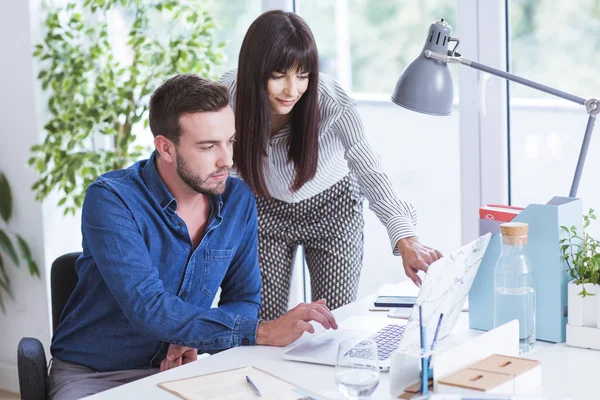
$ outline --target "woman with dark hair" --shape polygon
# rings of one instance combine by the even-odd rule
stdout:
[[[237,136],[234,148],[234,169],[255,193],[259,223],[259,254],[263,284],[261,317],[269,319],[280,317],[287,309],[293,256],[298,245],[303,245],[311,279],[313,299],[325,298],[331,310],[355,300],[362,265],[363,245],[363,225],[362,205],[363,195],[369,200],[370,207],[388,230],[394,254],[402,256],[405,273],[419,286],[420,280],[416,273],[442,256],[439,252],[421,244],[415,235],[416,213],[412,205],[399,199],[390,180],[383,171],[378,157],[367,141],[356,104],[331,77],[319,73],[317,47],[311,31],[303,19],[294,13],[271,10],[262,14],[252,23],[242,43],[237,69],[224,74],[221,80],[229,89],[234,110]]]

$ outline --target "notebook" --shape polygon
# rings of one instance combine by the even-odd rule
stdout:
[[[259,397],[264,400],[326,400],[324,398],[260,369],[250,366],[238,368],[179,380],[170,381],[158,384],[158,386],[183,399],[190,400],[245,400]],[[262,395],[258,396],[247,380],[247,375]]]

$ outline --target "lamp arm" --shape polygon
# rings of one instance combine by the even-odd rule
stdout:
[[[596,116],[594,113],[590,113],[587,124],[576,168],[572,184],[569,195],[569,197],[576,197],[581,175],[583,168],[592,133],[595,123]],[[596,100],[596,111],[599,109],[598,104],[598,100]]]
[[[579,155],[577,164],[569,195],[569,197],[576,197],[581,176],[588,150],[592,133],[595,123],[596,117],[600,111],[600,100],[592,98],[587,100],[583,98],[561,91],[539,83],[517,76],[513,74],[490,67],[461,57],[461,64],[507,79],[541,91],[585,106],[586,110],[589,115],[583,140]]]
[[[468,66],[481,71],[521,84],[584,106],[589,116],[572,184],[570,191],[569,197],[576,197],[582,171],[595,122],[596,117],[600,112],[600,100],[593,98],[587,100],[582,98],[548,86],[518,76],[465,58],[459,55],[455,57],[456,46],[450,55],[445,55],[434,52],[430,50],[425,50],[425,57],[448,63],[457,63]]]
[[[425,54],[426,57],[449,63],[458,63],[489,73],[489,74],[501,77],[541,91],[576,103],[581,105],[585,105],[586,99],[558,90],[531,80],[526,79],[510,73],[467,59],[461,56],[448,56],[434,52],[426,49]]]

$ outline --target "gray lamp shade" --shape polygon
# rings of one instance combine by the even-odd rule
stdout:
[[[448,64],[441,61],[425,58],[424,51],[428,49],[444,55],[448,53],[448,40],[451,36],[452,28],[442,20],[432,24],[421,54],[406,67],[397,82],[392,98],[394,103],[411,110],[432,115],[448,115],[452,112],[453,96],[453,86],[451,74]]]

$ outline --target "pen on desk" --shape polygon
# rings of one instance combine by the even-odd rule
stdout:
[[[253,382],[249,377],[250,376],[246,376],[246,380],[253,390],[258,396],[262,396],[261,392],[259,390]]]
[[[376,312],[382,311],[385,312],[389,312],[390,310],[390,308],[371,307],[370,306],[369,311]]]

